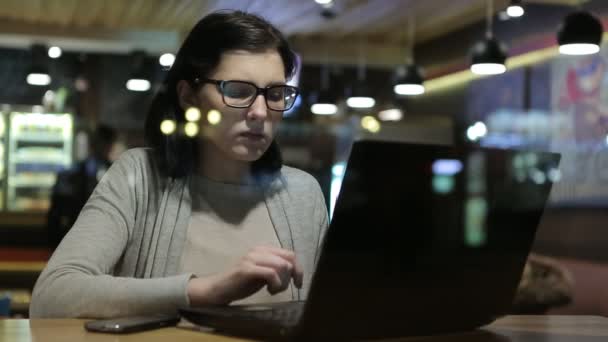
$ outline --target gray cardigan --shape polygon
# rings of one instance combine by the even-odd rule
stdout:
[[[48,317],[112,317],[163,312],[175,312],[177,308],[189,305],[185,287],[192,274],[177,274],[191,213],[190,188],[187,181],[171,179],[161,176],[150,149],[134,149],[125,152],[106,173],[87,202],[74,225],[52,256],[36,283],[33,293],[30,311],[31,318]],[[271,219],[282,247],[294,251],[304,271],[304,286],[295,297],[306,298],[322,235],[328,224],[327,210],[318,182],[310,175],[297,169],[283,166],[281,171],[267,180],[265,199]]]

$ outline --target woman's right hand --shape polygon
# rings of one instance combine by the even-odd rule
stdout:
[[[265,286],[270,294],[275,294],[287,289],[292,278],[296,287],[301,288],[303,280],[303,272],[296,260],[294,252],[281,248],[265,246],[260,246],[252,249],[232,268],[226,272],[200,278],[191,278],[188,284],[187,291],[191,306],[222,305],[228,304],[233,301],[247,297],[255,293]]]

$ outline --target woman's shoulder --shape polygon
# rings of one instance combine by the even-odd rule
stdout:
[[[157,168],[153,151],[151,148],[143,147],[139,147],[137,148],[132,148],[124,151],[114,163],[120,166],[129,170],[141,170],[146,173],[153,172]]]
[[[151,148],[144,148],[140,147],[138,148],[134,148],[124,151],[113,164],[108,173],[114,176],[113,178],[120,177],[127,177],[131,182],[136,180],[130,178],[141,178],[142,175],[147,175],[145,178],[149,180],[160,178],[157,165],[153,151]],[[143,181],[143,178],[138,180]]]
[[[144,147],[139,147],[135,148],[132,148],[125,151],[120,155],[116,162],[125,163],[130,163],[137,162],[135,163],[144,162],[149,162],[152,158],[152,149]]]
[[[298,190],[302,191],[310,192],[320,188],[319,184],[316,178],[309,173],[303,170],[293,167],[283,165],[280,171],[280,175],[284,180],[288,189],[296,191]]]

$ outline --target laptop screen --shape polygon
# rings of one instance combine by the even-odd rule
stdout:
[[[309,296],[308,308],[318,316],[310,317],[312,326],[337,316],[354,321],[364,321],[360,312],[382,310],[384,317],[409,317],[412,331],[431,331],[435,328],[429,322],[445,321],[445,330],[487,323],[509,310],[517,286],[558,167],[559,155],[550,153],[471,147],[457,147],[373,141],[358,141],[353,146],[331,223],[326,235]],[[376,322],[386,329],[399,329],[403,321]],[[357,298],[358,311],[352,309],[352,299]]]

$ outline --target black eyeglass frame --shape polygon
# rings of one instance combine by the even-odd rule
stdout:
[[[206,83],[215,84],[218,88],[218,90],[222,96],[222,100],[228,107],[237,108],[249,108],[255,101],[257,97],[261,94],[263,94],[266,105],[269,109],[274,111],[283,112],[290,110],[296,102],[297,96],[299,96],[300,92],[299,88],[297,87],[284,84],[272,85],[262,88],[253,83],[248,81],[236,80],[219,80],[207,78],[195,78],[193,83],[200,84]],[[246,84],[253,86],[256,90],[255,94],[252,98],[249,104],[240,106],[241,105],[231,105],[226,102],[224,92],[223,93],[224,85],[228,82],[236,82]],[[294,89],[295,93],[294,99],[290,106],[284,109],[275,109],[268,103],[267,92],[271,89],[280,87]]]

